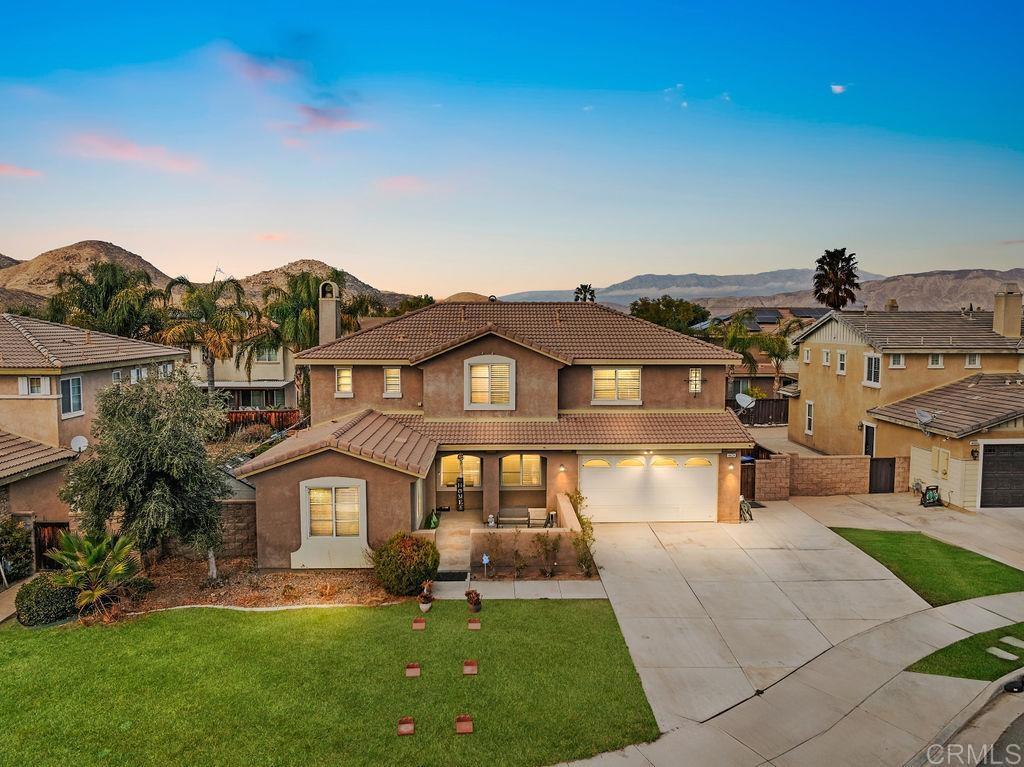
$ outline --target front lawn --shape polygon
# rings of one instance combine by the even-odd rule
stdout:
[[[1024,590],[1024,572],[965,549],[944,543],[919,532],[882,531],[848,528],[832,528],[835,532],[884,565],[932,606],[938,606],[976,597]]]
[[[1001,637],[1012,636],[1024,641],[1024,623],[1018,623],[966,638],[937,651],[913,664],[907,670],[916,672],[989,681],[993,681],[1011,672],[1024,666],[1024,660],[1011,661],[998,658],[985,651],[990,647],[996,647],[1020,657],[1024,657],[1024,651],[999,641]]]
[[[190,609],[153,614],[107,627],[70,625],[32,630],[15,625],[0,626],[0,729],[4,733],[1,764],[158,765],[543,765],[580,758],[657,737],[659,732],[613,613],[607,601],[488,601],[480,615],[484,627],[478,633],[466,630],[466,603],[437,601],[427,617],[427,631],[412,632],[410,622],[419,612],[414,603],[374,608],[313,609],[264,613],[242,613],[211,609]],[[473,715],[477,732],[467,736],[454,735],[454,719],[459,712]],[[416,718],[416,735],[396,737],[397,720],[405,714]],[[462,660],[479,660],[479,676],[462,677]],[[405,663],[415,661],[423,665],[420,679],[404,678]]]

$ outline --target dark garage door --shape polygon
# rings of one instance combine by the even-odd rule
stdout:
[[[983,446],[984,451],[982,467],[981,507],[1024,507],[1024,444],[989,444]]]

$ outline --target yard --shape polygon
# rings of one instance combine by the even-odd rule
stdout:
[[[938,606],[976,597],[1024,590],[1024,572],[968,550],[944,543],[919,532],[900,532],[845,528],[832,528],[835,532],[884,565],[931,605]]]
[[[11,623],[0,628],[0,700],[23,702],[2,707],[3,764],[156,765],[179,763],[233,765],[547,765],[657,738],[658,729],[610,606],[604,601],[488,601],[484,607],[480,632],[467,631],[465,603],[438,601],[427,617],[427,631],[413,633],[410,620],[419,614],[414,603],[374,608],[313,609],[245,614],[214,609],[189,609],[152,614],[109,626],[82,627],[72,624],[32,631]],[[454,718],[459,713],[472,714],[477,732],[466,736],[454,735]],[[416,735],[398,738],[396,721],[405,714],[416,718]],[[405,679],[404,665],[415,660],[423,666],[420,679]],[[462,660],[479,660],[479,676],[462,677]]]
[[[998,641],[1004,637],[1014,637],[1024,642],[1024,623],[1018,623],[966,638],[935,652],[910,666],[908,670],[915,672],[989,681],[993,681],[1023,666],[1024,662],[1000,659],[985,651],[990,647],[995,647],[1021,656],[1021,650]]]

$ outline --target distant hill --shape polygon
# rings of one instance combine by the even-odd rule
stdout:
[[[272,285],[285,287],[288,275],[306,271],[316,274],[325,279],[331,270],[329,265],[321,261],[310,259],[304,259],[292,262],[277,268],[260,272],[240,279],[248,297],[258,303],[262,303],[263,290]],[[387,291],[382,291],[360,280],[346,271],[346,280],[342,292],[345,298],[351,298],[357,295],[368,295],[380,301],[386,306],[395,306],[409,295]]]
[[[15,265],[19,263],[19,261],[4,255],[5,254],[0,253],[0,269],[1,269]]]
[[[41,296],[23,291],[17,290],[10,290],[6,288],[0,287],[0,311],[5,311],[18,310],[25,307],[37,308],[45,302],[45,298]]]
[[[56,292],[56,278],[60,273],[73,270],[84,272],[91,263],[102,261],[116,262],[127,268],[144,270],[148,273],[156,286],[163,287],[170,278],[143,258],[112,243],[90,240],[45,252],[31,259],[0,269],[0,288],[23,291],[45,297],[52,295]]]
[[[902,310],[955,310],[971,303],[977,308],[992,309],[995,294],[1004,282],[1014,282],[1024,288],[1024,267],[1004,271],[988,269],[941,270],[919,273],[904,274],[863,283],[854,308],[866,306],[880,311],[889,299],[895,299]],[[816,304],[810,290],[766,295],[705,297],[700,302],[715,313],[751,306],[812,306]]]
[[[658,297],[667,294],[673,297],[692,300],[721,296],[750,296],[806,290],[810,287],[814,271],[810,269],[783,269],[759,273],[734,275],[684,274],[642,274],[612,285],[596,289],[597,298],[600,302],[626,305],[641,297]],[[573,290],[543,290],[517,293],[503,296],[503,300],[536,301],[573,301]],[[863,272],[861,278],[862,282],[885,278],[881,275]]]

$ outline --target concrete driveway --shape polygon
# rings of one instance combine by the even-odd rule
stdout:
[[[662,732],[708,719],[767,688],[843,640],[889,620],[928,608],[926,603],[885,568],[789,502],[777,502],[755,511],[755,522],[738,525],[707,523],[597,524],[596,556],[605,587]]]

